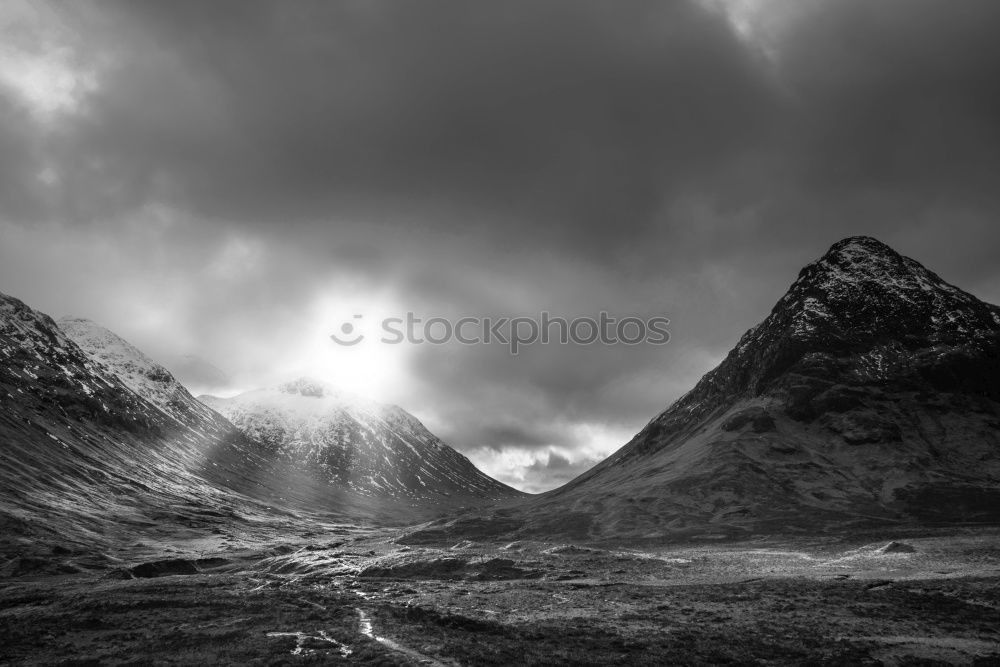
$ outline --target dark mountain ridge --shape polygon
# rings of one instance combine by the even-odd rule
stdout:
[[[762,323],[746,332],[721,364],[703,377],[695,387],[648,424],[629,444],[571,485],[609,466],[653,448],[662,448],[689,426],[734,401],[769,395],[782,401],[789,415],[805,423],[831,412],[845,412],[861,403],[861,393],[851,391],[850,387],[915,392],[943,392],[967,396],[974,404],[977,397],[1000,401],[1000,309],[954,287],[912,259],[901,256],[885,244],[871,237],[852,237],[836,243],[822,258],[808,265]]]

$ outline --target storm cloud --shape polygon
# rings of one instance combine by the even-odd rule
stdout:
[[[317,373],[404,406],[491,473],[534,492],[560,484],[617,448],[718,362],[746,329],[762,319],[805,264],[847,234],[872,234],[987,301],[1000,302],[1000,226],[1000,6],[991,0],[810,0],[794,3],[765,0],[468,2],[434,0],[371,2],[157,2],[5,3],[0,25],[0,289],[49,313],[90,316],[161,359],[193,353],[224,369],[241,388],[279,381],[294,373]],[[535,345],[516,356],[496,345],[363,346],[335,351],[326,335],[358,313],[367,324],[409,311],[428,317],[562,315],[668,316],[672,340],[667,346]]]

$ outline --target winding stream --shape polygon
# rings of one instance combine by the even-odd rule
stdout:
[[[430,665],[433,667],[446,667],[448,666],[436,659],[402,645],[388,638],[375,635],[371,618],[362,608],[356,608],[359,618],[359,632],[364,635],[380,643],[391,650],[401,653],[415,660],[419,663],[425,665]]]

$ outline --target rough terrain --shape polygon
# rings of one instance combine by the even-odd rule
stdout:
[[[268,539],[233,534],[157,544],[141,543],[119,554],[58,553],[36,563],[7,562],[0,588],[0,661],[11,664],[322,664],[445,665],[672,664],[997,664],[1000,658],[1000,532],[991,530],[895,535],[866,534],[853,539],[797,538],[719,544],[700,542],[650,549],[615,549],[547,542],[405,545],[408,533],[327,525],[319,532]]]

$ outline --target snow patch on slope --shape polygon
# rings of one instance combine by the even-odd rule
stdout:
[[[212,419],[210,411],[192,397],[167,369],[152,360],[130,343],[109,330],[85,318],[65,317],[58,321],[58,328],[72,340],[107,374],[113,375],[134,392],[148,401],[165,414],[185,424],[194,416],[206,419]]]

